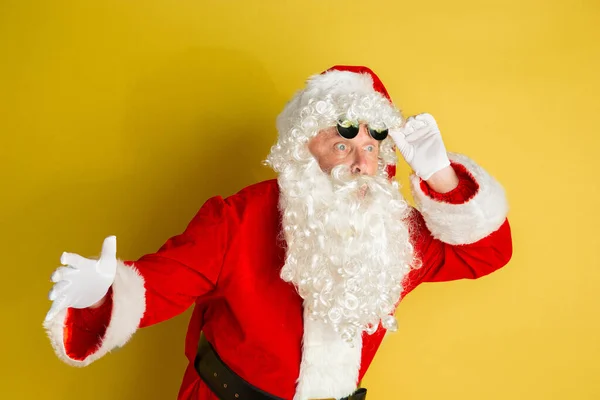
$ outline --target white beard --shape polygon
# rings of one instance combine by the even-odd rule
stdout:
[[[396,330],[396,322],[393,313],[403,290],[402,281],[410,269],[414,256],[406,221],[410,208],[400,193],[396,182],[390,182],[386,176],[369,177],[365,176],[353,177],[345,166],[336,167],[329,176],[322,172],[315,160],[288,170],[278,178],[281,190],[280,205],[283,216],[283,226],[287,247],[286,260],[281,272],[282,279],[295,285],[299,294],[304,300],[305,316],[329,325],[347,342],[352,342],[363,330],[370,334],[376,331],[380,323],[388,330]]]

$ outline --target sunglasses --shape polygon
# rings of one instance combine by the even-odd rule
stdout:
[[[346,120],[340,120],[337,124],[337,130],[340,136],[346,139],[351,139],[355,138],[358,134],[359,130],[359,123]],[[388,129],[374,129],[369,126],[367,126],[370,136],[374,139],[378,141],[382,141],[387,137],[388,133]]]

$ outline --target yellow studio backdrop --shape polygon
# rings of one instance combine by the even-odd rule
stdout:
[[[511,0],[499,1],[262,1],[4,1],[0,2],[1,238],[2,250],[0,399],[175,399],[186,363],[182,345],[190,312],[137,333],[125,347],[82,369],[67,366],[54,355],[41,323],[49,307],[50,276],[64,250],[97,256],[104,236],[117,234],[119,256],[130,260],[155,250],[169,237],[181,231],[208,196],[229,195],[247,185],[275,175],[261,164],[276,136],[274,121],[285,102],[308,76],[336,64],[369,65],[380,76],[405,116],[428,111],[437,118],[448,150],[469,154],[504,185],[511,205],[510,217],[514,238],[514,257],[504,269],[479,280],[423,285],[405,299],[398,310],[399,332],[387,337],[364,381],[370,400],[405,399],[600,399],[599,239],[600,108],[600,2]],[[402,161],[398,173],[406,196],[409,169]]]

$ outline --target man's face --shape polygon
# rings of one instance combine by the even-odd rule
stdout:
[[[352,139],[346,139],[339,135],[336,126],[322,130],[308,142],[308,148],[319,164],[320,168],[325,172],[329,174],[332,169],[339,165],[345,165],[349,167],[352,174],[375,176],[378,168],[379,142],[372,138],[369,134],[366,124],[360,124],[359,132],[357,136]]]

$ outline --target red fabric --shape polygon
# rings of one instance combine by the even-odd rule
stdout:
[[[396,166],[392,164],[388,164],[386,170],[390,181],[395,177],[396,173]]]
[[[302,303],[293,286],[280,279],[279,272],[284,262],[284,243],[280,241],[281,226],[278,208],[279,192],[276,180],[270,180],[249,187],[226,199],[216,197],[207,201],[182,234],[171,239],[156,253],[144,256],[134,263],[145,279],[147,310],[139,326],[149,326],[179,314],[195,303],[195,308],[188,328],[185,350],[189,363],[183,379],[178,399],[215,399],[193,369],[193,362],[201,329],[228,366],[250,383],[276,396],[288,399],[293,398],[300,365],[303,328]],[[418,211],[414,210],[410,222],[415,251],[422,257],[423,267],[410,273],[405,283],[404,296],[421,283],[467,278],[472,279],[488,274],[506,264],[512,252],[508,221],[498,230],[476,243],[463,246],[451,246],[433,238]],[[66,329],[73,329],[68,345],[73,349],[94,348],[100,333],[81,335],[75,326],[84,326],[90,321],[76,320],[73,312]],[[363,335],[362,360],[359,381],[363,378],[384,336],[382,328],[373,335]],[[460,189],[447,196],[464,201],[473,193]],[[102,313],[98,311],[98,320],[88,327],[99,327]],[[471,184],[462,176],[460,186],[467,187]]]
[[[436,192],[428,186],[427,182],[421,180],[420,187],[423,192],[430,197],[436,200],[452,204],[461,204],[471,199],[476,194],[480,187],[472,176],[463,165],[454,162],[450,162],[452,167],[459,178],[459,182],[456,188],[446,193],[440,193]]]
[[[111,317],[112,307],[112,288],[109,288],[106,300],[100,307],[93,309],[92,308],[80,309],[69,308],[67,311],[64,333],[64,338],[66,354],[71,358],[76,360],[81,361],[94,352],[99,347]]]

